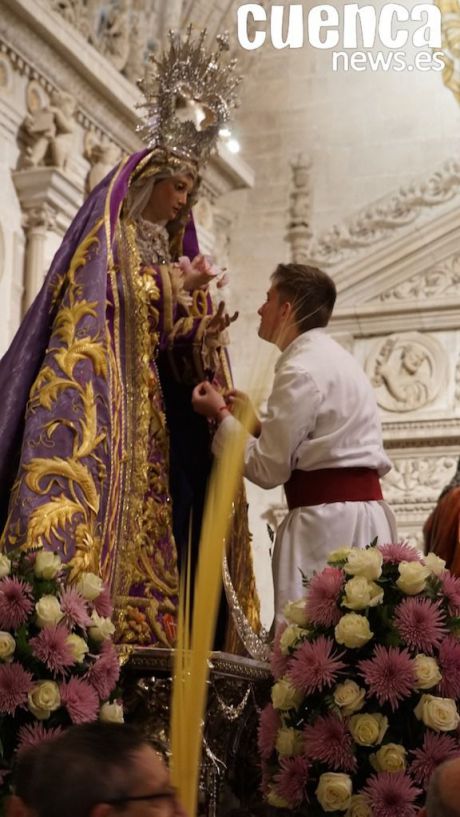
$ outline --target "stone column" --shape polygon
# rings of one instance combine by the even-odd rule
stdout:
[[[24,279],[23,312],[25,313],[33,301],[41,286],[46,272],[46,251],[47,239],[49,231],[56,232],[57,222],[57,212],[46,203],[41,206],[31,208],[24,213],[24,226],[26,234],[26,245]]]

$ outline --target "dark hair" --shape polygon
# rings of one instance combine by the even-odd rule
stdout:
[[[292,302],[296,321],[301,333],[316,327],[322,327],[327,325],[333,310],[336,298],[336,288],[332,279],[325,273],[317,268],[305,265],[291,263],[289,264],[279,264],[271,277],[272,282],[278,293],[282,302],[288,301]]]
[[[56,738],[25,750],[19,755],[15,772],[15,793],[40,817],[87,817],[94,806],[99,803],[129,796],[136,777],[135,768],[131,758],[148,742],[134,727],[124,724],[96,722],[71,727]]]

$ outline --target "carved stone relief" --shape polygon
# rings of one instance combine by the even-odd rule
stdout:
[[[12,87],[12,79],[13,73],[11,64],[8,58],[4,55],[0,53],[0,93],[10,91]]]
[[[26,144],[25,149],[20,158],[20,167],[25,168],[33,168],[41,166],[50,166],[65,170],[72,152],[76,127],[75,114],[76,102],[73,96],[58,90],[52,92],[49,102],[40,107],[33,107],[41,103],[35,85],[29,95],[28,100],[31,104],[32,112],[28,113],[23,123],[23,127],[26,137]]]
[[[455,5],[451,0],[434,0],[441,10],[442,16],[442,42],[444,54],[445,67],[443,71],[443,80],[445,84],[453,93],[458,102],[460,99],[460,72],[459,68],[460,48],[460,7]]]
[[[384,292],[378,297],[381,302],[398,302],[406,300],[425,300],[432,298],[447,297],[451,295],[460,295],[460,252],[443,263],[425,272],[414,275],[407,280]]]
[[[447,362],[446,354],[436,339],[425,334],[415,332],[391,335],[378,341],[366,362],[366,371],[376,390],[377,401],[381,407],[389,411],[401,412],[412,411],[422,408],[435,399],[441,388],[445,386]]]
[[[441,491],[450,480],[455,472],[457,465],[457,459],[452,456],[433,456],[418,457],[392,458],[393,469],[383,478],[383,492],[386,500],[396,505],[423,503],[435,503]]]
[[[288,221],[286,238],[291,247],[291,260],[296,263],[306,263],[308,254],[308,249],[312,236],[310,225],[310,182],[311,160],[299,154],[295,161],[291,162],[292,176],[292,187],[290,195],[289,222]]]
[[[121,151],[118,146],[106,139],[99,139],[92,130],[85,135],[84,146],[84,154],[90,163],[91,167],[87,179],[87,191],[91,192],[94,188],[107,174],[121,158]]]

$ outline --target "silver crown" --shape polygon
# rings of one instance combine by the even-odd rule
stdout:
[[[235,73],[237,59],[228,59],[229,42],[227,34],[217,36],[218,49],[211,53],[205,49],[206,30],[201,31],[195,39],[192,35],[192,26],[188,26],[184,40],[178,33],[169,32],[170,48],[158,59],[152,55],[147,65],[145,77],[138,83],[147,101],[138,107],[145,110],[144,123],[137,128],[150,148],[161,148],[200,165],[206,162],[216,144],[220,128],[229,120],[231,110],[237,106],[236,90],[241,80]]]

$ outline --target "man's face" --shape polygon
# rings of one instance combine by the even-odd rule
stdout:
[[[280,297],[276,288],[272,285],[267,293],[265,301],[259,309],[258,314],[261,319],[258,331],[259,337],[267,341],[274,343],[278,343],[283,330],[286,303],[280,303]]]
[[[185,811],[179,803],[171,785],[169,771],[159,755],[149,746],[145,745],[133,756],[134,782],[129,796],[136,799],[127,800],[120,804],[124,808],[112,813],[125,817],[186,817]]]
[[[186,205],[188,197],[193,188],[194,183],[191,176],[183,174],[179,174],[168,178],[161,180],[155,184],[150,200],[151,211],[154,216],[156,222],[168,222],[174,220],[178,215],[181,209]]]

